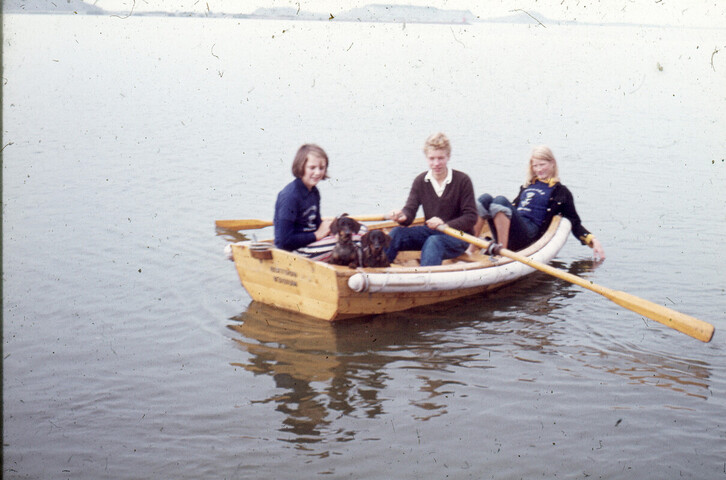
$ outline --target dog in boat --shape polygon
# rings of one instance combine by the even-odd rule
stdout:
[[[356,268],[362,265],[363,261],[361,247],[354,242],[354,235],[358,233],[361,228],[361,224],[346,214],[340,216],[335,218],[331,224],[330,229],[331,233],[337,236],[337,242],[332,251],[332,255],[328,263],[340,265],[346,265],[352,268]]]
[[[390,263],[386,254],[385,249],[390,245],[391,237],[381,230],[372,230],[361,236],[361,242],[363,249],[363,267],[389,267]]]

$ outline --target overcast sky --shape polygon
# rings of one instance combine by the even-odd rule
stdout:
[[[622,22],[627,23],[726,28],[726,1],[722,0],[480,0],[331,0],[301,1],[289,0],[84,0],[108,10],[137,11],[158,10],[200,12],[206,11],[232,13],[250,13],[259,7],[288,7],[299,8],[304,11],[335,14],[342,11],[369,4],[405,4],[422,6],[427,5],[444,9],[465,9],[482,18],[508,15],[512,10],[519,9],[535,12],[554,20],[575,20],[587,22],[609,23]]]

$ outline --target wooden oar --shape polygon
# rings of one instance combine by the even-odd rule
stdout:
[[[250,219],[241,219],[237,220],[216,220],[215,223],[216,227],[234,231],[265,228],[273,225],[273,222],[268,220]],[[351,217],[360,222],[373,221],[382,221],[386,219],[383,215],[357,215]]]
[[[587,289],[599,294],[619,305],[699,340],[707,343],[712,339],[714,332],[714,327],[709,323],[638,297],[624,292],[611,289],[598,285],[574,275],[536,261],[510,250],[503,248],[499,251],[499,255],[518,261],[543,272]],[[482,248],[487,248],[490,243],[461,231],[442,225],[439,230],[451,236]]]

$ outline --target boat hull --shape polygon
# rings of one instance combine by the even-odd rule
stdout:
[[[302,256],[271,247],[262,254],[258,246],[243,243],[232,245],[233,257],[241,283],[255,301],[329,321],[400,311],[447,301],[478,294],[499,288],[530,274],[535,270],[521,263],[500,257],[493,259],[482,255],[463,256],[436,267],[404,266],[395,265],[387,268],[362,268],[356,269],[314,261]],[[556,216],[547,232],[534,244],[519,253],[546,264],[555,257],[564,244],[570,232],[570,222]]]

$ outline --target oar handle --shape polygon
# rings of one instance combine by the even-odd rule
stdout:
[[[539,262],[510,250],[503,248],[499,251],[500,255],[522,263],[548,274],[590,290],[607,298],[619,305],[704,342],[708,342],[712,339],[714,332],[714,326],[701,320],[624,292],[610,289],[596,284],[569,273]],[[482,248],[487,248],[490,243],[461,231],[442,225],[438,229],[446,234]]]

